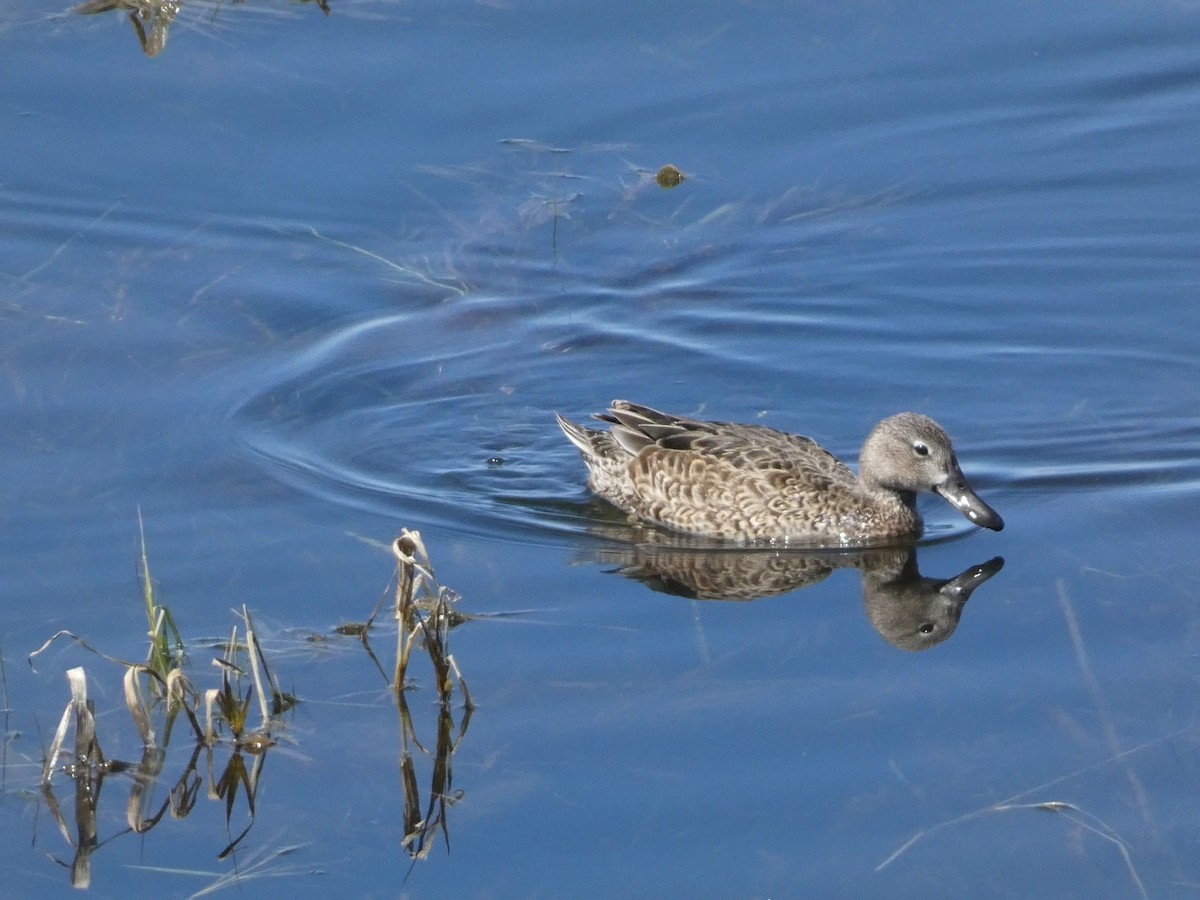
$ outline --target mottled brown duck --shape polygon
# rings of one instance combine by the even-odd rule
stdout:
[[[562,430],[582,454],[589,473],[588,485],[595,493],[638,520],[695,535],[742,542],[767,540],[814,546],[847,546],[875,544],[918,537],[924,528],[916,506],[916,493],[929,491],[943,497],[973,523],[999,532],[1004,520],[973,491],[961,471],[950,438],[942,427],[926,416],[906,411],[883,420],[871,432],[861,450],[859,475],[812,439],[759,425],[701,421],[617,399],[607,412],[593,416],[611,427],[607,430],[591,430],[558,416]]]

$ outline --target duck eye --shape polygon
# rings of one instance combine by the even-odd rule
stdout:
[[[929,449],[927,445],[921,442],[915,442],[913,445],[914,452],[919,456],[924,457],[929,455]]]

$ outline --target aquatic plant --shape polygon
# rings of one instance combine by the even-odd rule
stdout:
[[[229,858],[253,827],[265,757],[286,728],[285,715],[296,706],[297,697],[283,690],[265,652],[249,609],[243,605],[227,638],[219,643],[213,665],[220,670],[219,685],[199,692],[189,676],[187,645],[170,610],[161,602],[152,577],[140,511],[138,578],[147,617],[149,646],[145,662],[131,662],[103,653],[69,631],[59,631],[29,656],[30,664],[60,640],[70,640],[96,656],[122,667],[124,700],[142,744],[142,757],[137,763],[113,759],[103,752],[86,671],[81,665],[66,672],[71,695],[42,759],[41,797],[65,841],[75,850],[68,866],[73,887],[90,886],[92,853],[110,839],[100,840],[99,800],[106,777],[119,772],[133,776],[126,816],[129,832],[147,834],[169,812],[174,819],[188,816],[207,784],[207,796],[222,803],[230,838],[217,859]],[[438,583],[419,532],[405,530],[391,545],[396,559],[395,615],[398,626],[396,662],[387,681],[397,703],[401,725],[401,766],[405,808],[401,844],[414,860],[426,857],[439,831],[450,846],[446,810],[463,795],[453,789],[451,758],[465,735],[475,705],[449,646],[450,630],[468,619],[455,608],[460,596]],[[439,700],[435,741],[422,743],[406,698],[415,648],[422,648],[430,659]],[[163,777],[174,725],[181,715],[190,728],[194,743],[186,764],[156,808],[152,790]],[[427,803],[421,800],[414,749],[433,760]],[[74,784],[73,815],[66,813],[55,792],[56,777],[65,775]],[[379,605],[366,624],[341,626],[337,632],[358,636],[374,660],[368,639]],[[460,691],[465,709],[460,722],[454,723],[452,700]],[[228,754],[218,775],[216,754]],[[233,826],[239,811],[246,823],[236,830]]]

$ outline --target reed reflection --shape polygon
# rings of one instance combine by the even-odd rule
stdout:
[[[404,805],[402,846],[414,863],[427,858],[440,833],[449,852],[449,811],[466,793],[453,787],[453,759],[467,733],[475,707],[465,680],[449,647],[451,630],[472,618],[458,611],[459,594],[439,583],[419,532],[405,529],[393,542],[391,548],[397,564],[394,615],[398,625],[395,664],[390,673],[380,662],[369,641],[372,627],[385,605],[382,599],[365,623],[339,625],[338,632],[358,638],[395,698],[400,722],[401,750],[400,763]],[[428,740],[429,729],[419,728],[407,701],[407,693],[413,686],[407,673],[415,649],[423,650],[431,663],[438,700],[435,742]],[[423,800],[415,761],[419,755],[429,760],[429,788]],[[455,691],[462,697],[462,715],[457,723],[454,718]]]
[[[185,0],[89,0],[72,8],[75,13],[85,15],[94,15],[111,12],[125,12],[134,29],[143,52],[150,57],[155,57],[165,49],[170,27],[185,4]],[[302,2],[313,2],[327,15],[331,14],[328,0],[302,0]],[[220,3],[215,5],[210,1],[202,4],[213,9],[213,16],[221,7]]]
[[[92,15],[110,12],[125,12],[131,22],[143,51],[148,56],[155,57],[165,48],[170,27],[183,4],[183,0],[90,0],[73,8],[77,14]]]

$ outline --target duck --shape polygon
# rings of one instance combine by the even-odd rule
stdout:
[[[915,496],[923,491],[938,494],[975,525],[999,532],[1004,519],[974,492],[961,470],[949,435],[935,420],[917,413],[902,412],[879,421],[861,448],[858,474],[811,438],[759,425],[695,419],[616,399],[607,410],[592,417],[609,425],[607,430],[589,429],[556,413],[559,426],[584,459],[590,490],[637,521],[696,536],[724,541],[828,547],[872,546],[919,538],[924,529]]]

